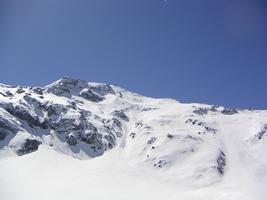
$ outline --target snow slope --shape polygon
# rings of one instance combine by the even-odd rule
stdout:
[[[64,78],[43,88],[17,87],[0,84],[0,194],[1,200],[34,199],[46,200],[61,199],[132,199],[174,199],[193,200],[197,199],[234,200],[267,200],[267,159],[265,155],[267,148],[267,111],[253,110],[240,110],[201,104],[185,104],[169,99],[155,99],[142,96],[112,85],[93,83],[71,78]]]

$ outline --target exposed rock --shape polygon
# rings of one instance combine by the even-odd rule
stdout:
[[[64,96],[69,97],[73,94],[75,94],[82,90],[83,88],[87,88],[88,87],[88,83],[85,81],[77,79],[69,78],[70,77],[65,77],[63,78],[57,82],[47,87],[47,92],[50,92],[56,95],[60,96]]]
[[[205,130],[205,131],[214,133],[215,135],[217,131],[218,130],[209,126],[204,122],[202,122],[196,119],[194,119],[190,118],[186,120],[185,123],[191,123],[192,125],[196,125],[204,128]]]
[[[129,122],[129,118],[128,117],[123,111],[116,110],[112,112],[112,115],[125,121]]]
[[[172,139],[174,138],[174,135],[171,134],[167,134],[167,138]]]
[[[197,108],[194,106],[192,106],[196,109],[192,112],[199,115],[205,115],[209,113],[207,112],[217,112],[218,111],[215,106],[211,106],[210,108]]]
[[[152,166],[161,168],[164,167],[166,165],[167,165],[168,162],[165,160],[159,160]]]
[[[106,121],[104,127],[106,127],[110,133],[111,131],[115,133],[117,137],[121,137],[122,135],[122,124],[118,119],[114,118],[111,119]]]
[[[103,146],[102,139],[103,136],[97,132],[91,132],[87,133],[83,135],[79,136],[81,137],[81,141],[85,142],[86,143],[96,147],[97,148],[101,148],[102,150]]]
[[[108,150],[109,149],[111,149],[115,146],[116,142],[115,144],[116,139],[114,135],[110,134],[111,135],[105,135],[104,137],[107,141]]]
[[[147,142],[147,144],[153,144],[156,140],[156,138],[155,137],[151,137]]]
[[[47,129],[49,126],[48,122],[46,120],[42,121],[41,121],[37,115],[34,115],[27,110],[24,106],[19,105],[13,106],[13,104],[9,103],[4,105],[3,108],[12,115],[20,119],[25,121],[31,126],[36,126],[45,129]]]
[[[5,139],[5,138],[7,135],[6,131],[4,129],[0,128],[0,141]]]
[[[208,114],[209,109],[207,108],[199,108],[195,110],[194,109],[193,113],[200,115]]]
[[[67,110],[64,105],[60,104],[51,104],[47,106],[46,109],[48,116],[57,115],[63,114],[67,112]]]
[[[101,96],[104,96],[108,94],[115,94],[115,93],[111,86],[107,84],[100,84],[102,85],[93,86],[89,86],[89,89],[93,92]]]
[[[7,97],[13,97],[14,95],[9,91],[7,91],[6,94]]]
[[[217,130],[217,129],[206,126],[204,127],[207,132],[212,132],[212,133],[216,134]]]
[[[17,89],[16,93],[19,94],[24,93],[26,91],[24,89],[20,87],[20,88]]]
[[[38,100],[34,98],[29,96],[30,95],[24,95],[23,98],[28,104],[28,105],[32,105],[32,108],[36,110],[40,108],[42,105]]]
[[[75,118],[60,118],[56,121],[50,121],[50,125],[52,129],[57,131],[59,134],[63,134],[75,131],[82,130],[84,128],[82,122],[82,121],[74,119]]]
[[[17,131],[17,128],[6,119],[4,119],[1,115],[0,117],[0,128],[4,129],[8,131],[15,132]]]
[[[212,106],[210,109],[211,112],[217,112],[218,110],[217,111],[216,106]]]
[[[260,131],[258,132],[256,136],[257,136],[258,139],[262,139],[263,137],[267,132],[267,124],[264,124]]]
[[[225,115],[231,115],[236,114],[239,112],[235,109],[229,108],[227,109],[225,109],[220,112]]]
[[[132,133],[134,132],[130,133],[130,136],[133,140],[135,138],[136,134],[137,133]]]
[[[40,141],[33,139],[26,139],[25,141],[17,151],[17,154],[20,156],[33,152],[38,150],[38,148],[41,143]]]
[[[217,171],[218,171],[220,175],[224,175],[224,169],[226,165],[226,161],[224,152],[220,150],[217,160]]]
[[[89,89],[85,89],[81,91],[79,95],[80,96],[90,101],[98,103],[99,102],[100,102],[104,100],[104,98],[97,94],[96,94]]]
[[[11,122],[3,117],[3,116],[0,115],[0,141],[5,139],[7,135],[11,134],[14,135],[19,131],[18,127],[16,127],[16,125]]]
[[[78,141],[77,143],[77,137],[75,137],[75,136],[71,134],[68,136],[67,136],[66,140],[67,138],[66,142],[71,146],[73,146],[77,145]]]
[[[40,95],[44,95],[43,94],[44,89],[39,87],[35,87],[31,90],[35,93]]]
[[[144,126],[144,125],[142,121],[139,121],[135,123],[135,128],[140,128]]]
[[[147,107],[146,108],[142,108],[141,111],[144,112],[148,111],[157,110],[159,108],[155,108]]]
[[[4,96],[5,98],[6,96],[6,94],[5,94],[1,92],[0,91],[0,95]]]

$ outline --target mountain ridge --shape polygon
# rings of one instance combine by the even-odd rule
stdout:
[[[169,179],[167,181],[182,182],[186,185],[205,186],[214,185],[224,182],[231,185],[232,177],[236,178],[238,185],[242,182],[267,182],[267,174],[264,168],[267,164],[267,160],[263,158],[267,141],[267,110],[236,109],[204,104],[192,104],[181,103],[172,99],[156,99],[133,93],[119,87],[103,83],[93,83],[69,77],[65,77],[44,87],[37,87],[7,86],[0,83],[0,159],[7,157],[17,159],[34,155],[42,155],[42,151],[52,151],[82,160],[94,160],[100,158],[109,160],[109,155],[116,155],[127,162],[131,163],[131,167],[136,168],[142,167],[147,170],[160,174],[159,179]],[[248,175],[247,179],[237,178],[240,176]]]

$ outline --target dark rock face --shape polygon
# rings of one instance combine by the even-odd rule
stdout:
[[[3,129],[14,132],[15,130],[16,132],[16,128],[8,122],[9,121],[0,116],[0,128]]]
[[[215,106],[213,106],[209,108],[197,108],[194,106],[192,106],[196,109],[192,112],[199,115],[204,115],[209,113],[207,112],[217,112],[217,110]]]
[[[100,133],[98,129],[91,123],[81,117],[78,121],[78,122],[72,119],[65,120],[67,119],[60,120],[59,125],[55,130],[60,134],[69,134],[66,138],[66,142],[71,146],[75,146],[79,144],[80,143],[86,143],[88,146],[94,153],[89,156],[95,157],[94,156],[102,155],[106,149],[111,149],[115,146],[116,142],[116,136],[119,137],[122,135],[121,130],[122,132],[121,126],[115,123],[118,121],[110,120],[106,121],[103,125],[103,127],[106,131],[106,133]]]
[[[32,109],[36,111],[38,111],[38,109],[41,109],[42,105],[37,99],[32,97],[28,95],[24,95],[23,97],[24,101],[28,104],[25,106],[29,106],[27,107],[31,106],[31,110]]]
[[[209,109],[205,108],[199,108],[195,110],[192,112],[199,115],[203,115],[208,114]]]
[[[216,134],[217,130],[217,129],[206,126],[204,127],[207,132],[212,132],[212,133]]]
[[[16,92],[18,94],[24,93],[26,91],[22,88],[18,88]]]
[[[231,115],[236,114],[239,112],[235,109],[229,108],[230,109],[225,109],[222,111],[221,112],[222,114],[227,115]]]
[[[169,163],[165,160],[159,160],[152,166],[161,168],[168,164]]]
[[[151,137],[147,142],[147,144],[151,144],[155,143],[156,139],[155,137]]]
[[[104,96],[108,94],[115,94],[115,93],[111,86],[106,84],[102,84],[104,85],[93,86],[89,86],[89,89],[93,92],[101,96]]]
[[[15,135],[18,131],[18,130],[17,126],[16,128],[15,125],[11,124],[7,119],[4,119],[1,115],[0,118],[0,141],[5,139],[7,135],[11,134]]]
[[[64,78],[60,80],[52,85],[47,87],[45,91],[50,92],[58,96],[64,96],[69,98],[73,95],[82,97],[90,101],[95,102],[100,102],[104,100],[104,96],[108,94],[115,94],[115,93],[111,86],[106,84],[94,85],[89,85],[88,82],[82,80],[69,78],[68,77],[64,77]],[[43,92],[42,90],[40,93],[40,89],[35,92],[37,92],[41,95]]]
[[[214,134],[216,134],[217,130],[217,129],[210,127],[204,122],[202,122],[196,119],[195,119],[190,118],[186,120],[185,123],[191,123],[192,125],[196,125],[204,128],[205,131],[210,132]]]
[[[44,89],[39,87],[35,87],[31,90],[35,93],[41,95],[43,95]]]
[[[61,114],[63,114],[67,112],[67,110],[64,105],[60,104],[50,104],[52,105],[48,105],[45,109],[46,110],[49,117],[53,116],[57,116]]]
[[[258,132],[256,136],[257,136],[258,139],[262,139],[263,137],[267,132],[267,124],[264,124],[260,132]]]
[[[77,142],[77,137],[73,136],[75,135],[69,135],[71,136],[67,136],[66,140],[67,138],[66,142],[71,146],[73,146],[77,145],[78,141]]]
[[[81,141],[82,141],[88,144],[96,146],[96,148],[102,148],[103,144],[102,146],[102,138],[103,136],[97,132],[91,132],[87,133],[83,135],[79,136],[81,137]]]
[[[67,78],[69,77],[65,77],[60,80],[59,80],[57,84],[55,84],[52,86],[48,88],[47,87],[47,92],[50,92],[56,95],[61,96],[71,97],[72,94],[70,93],[74,93],[74,94],[80,91],[84,88],[86,88],[88,87],[88,83],[85,81],[77,79]]]
[[[101,95],[96,94],[89,89],[84,89],[86,90],[81,91],[79,95],[80,96],[88,100],[93,102],[97,102],[97,103],[102,101],[106,98],[99,96]]]
[[[226,161],[224,152],[220,150],[219,154],[217,158],[217,170],[220,175],[224,175],[224,169],[226,165]]]
[[[92,114],[91,112],[82,108],[83,101],[79,101],[74,97],[79,96],[95,103],[103,101],[106,95],[115,93],[112,87],[106,84],[90,84],[86,81],[66,77],[44,88],[37,87],[31,88],[27,88],[19,87],[14,95],[19,98],[14,99],[14,103],[8,103],[5,101],[0,101],[0,109],[2,108],[11,115],[18,120],[19,124],[15,125],[18,127],[39,137],[43,134],[53,133],[55,137],[69,145],[71,150],[75,153],[81,150],[90,156],[95,157],[103,154],[105,150],[113,148],[116,144],[118,138],[123,136],[123,125],[121,119],[125,121],[129,120],[127,116],[121,111],[115,112],[113,116],[105,118]],[[20,156],[31,152],[37,150],[40,143],[37,139],[26,139],[17,152]],[[4,140],[11,134],[15,135],[20,129],[11,129],[6,120],[2,120],[0,115],[0,140]],[[45,95],[48,93],[69,98],[69,99],[64,98],[61,104],[49,99],[45,101]],[[2,92],[2,96],[7,97],[6,92]],[[32,131],[37,127],[39,131]],[[0,144],[6,145],[5,142]],[[7,144],[10,140],[6,140]],[[16,120],[13,122],[16,124]]]
[[[11,104],[6,104],[3,108],[12,115],[22,120],[26,121],[29,125],[33,127],[34,126],[41,127],[39,128],[45,129],[49,128],[49,125],[47,121],[43,121],[42,123],[37,115],[33,115],[30,113],[28,111],[24,106],[19,105],[13,106],[13,104],[9,103]]]
[[[106,128],[107,127],[109,131],[113,131],[116,135],[117,137],[121,137],[122,135],[122,123],[118,120],[115,118],[110,119],[112,120],[108,120],[107,124]]]
[[[38,148],[41,143],[41,142],[34,139],[26,139],[24,143],[21,145],[20,149],[17,150],[17,154],[20,156],[33,152],[38,150]]]
[[[1,95],[5,97],[13,97],[14,96],[10,91],[6,91],[5,93],[0,92]]]
[[[137,133],[132,132],[131,134],[130,132],[130,136],[133,140],[135,138],[136,134]]]
[[[7,134],[5,130],[0,128],[0,141],[5,139],[5,138]]]
[[[6,94],[7,97],[13,97],[14,95],[9,91],[7,91]]]
[[[116,142],[115,144],[116,138],[113,134],[109,134],[111,135],[105,135],[104,137],[107,141],[108,142],[107,145],[108,149],[111,149],[115,146]]]
[[[123,111],[116,110],[112,112],[112,115],[116,117],[125,121],[129,122],[129,118],[128,117]]]
[[[14,95],[9,91],[7,91],[6,94],[7,97],[13,97]]]
[[[74,131],[82,130],[83,129],[83,125],[81,121],[76,121],[75,119],[71,118],[62,118],[56,121],[50,121],[51,129],[55,130],[60,134],[68,133]]]

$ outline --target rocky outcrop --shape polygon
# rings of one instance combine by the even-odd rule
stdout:
[[[85,89],[81,91],[79,95],[80,96],[88,100],[93,102],[97,102],[97,103],[102,101],[106,98],[99,96],[101,95],[96,94],[89,89]]]
[[[59,96],[63,96],[70,97],[74,94],[74,95],[76,94],[84,88],[87,88],[88,86],[88,82],[82,80],[69,78],[70,77],[65,77],[56,82],[46,88],[46,92],[55,94],[55,95]]]
[[[226,160],[224,152],[220,150],[219,153],[218,157],[217,158],[217,170],[220,175],[224,175],[225,170],[224,169],[226,165]]]
[[[226,108],[220,112],[225,115],[231,115],[236,114],[239,112],[235,109],[230,108]]]
[[[198,115],[205,115],[209,113],[210,112],[217,112],[217,110],[215,106],[212,106],[208,108],[200,108],[202,107],[196,108],[198,107],[192,106],[196,109],[192,111],[194,112],[193,113],[197,114]]]
[[[31,90],[35,93],[41,95],[43,95],[44,91],[44,89],[39,87],[35,87]]]
[[[0,141],[4,140],[8,135],[12,136],[16,136],[14,135],[20,130],[18,126],[12,121],[7,119],[6,117],[8,116],[4,115],[2,116],[0,113]],[[1,109],[0,107],[0,111],[4,111]]]
[[[48,104],[50,105],[46,105],[45,109],[47,113],[48,117],[57,116],[59,116],[67,112],[67,108],[64,105],[60,104]]]
[[[21,145],[19,149],[17,150],[17,154],[20,156],[30,153],[31,153],[38,150],[38,148],[41,143],[40,141],[33,139],[26,139],[24,143],[22,144]]]
[[[129,122],[129,118],[128,117],[124,112],[119,110],[116,110],[112,112],[112,114],[113,116],[123,120],[127,122]]]
[[[23,88],[19,87],[16,92],[17,94],[21,94],[25,92],[25,90]]]
[[[259,140],[263,138],[265,135],[266,137],[267,129],[267,124],[264,124],[261,129],[256,135],[256,136]]]
[[[99,85],[95,85],[97,86],[90,85],[89,88],[91,91],[101,96],[104,96],[108,94],[115,94],[115,93],[111,86],[107,84],[101,84]]]
[[[9,104],[2,105],[3,110],[4,109],[12,115],[16,117],[21,120],[25,121],[26,122],[32,127],[36,126],[42,128],[42,129],[46,129],[49,128],[49,124],[48,124],[47,120],[41,119],[40,118],[38,115],[32,112],[29,112],[29,109],[26,107],[22,105],[14,105],[11,103],[7,103]]]
[[[214,128],[209,126],[208,124],[207,126],[207,123],[197,120],[199,119],[194,119],[190,118],[186,120],[185,123],[191,123],[192,125],[196,125],[204,128],[204,130],[211,133],[216,134],[217,130],[217,129]]]
[[[74,95],[75,96],[80,96],[90,101],[95,102],[100,102],[104,100],[105,99],[105,95],[110,94],[115,94],[115,93],[111,86],[106,84],[89,85],[88,82],[79,79],[75,79],[67,77],[64,77],[55,83],[49,86],[47,86],[46,91],[54,94],[58,96],[64,96],[69,98]]]

